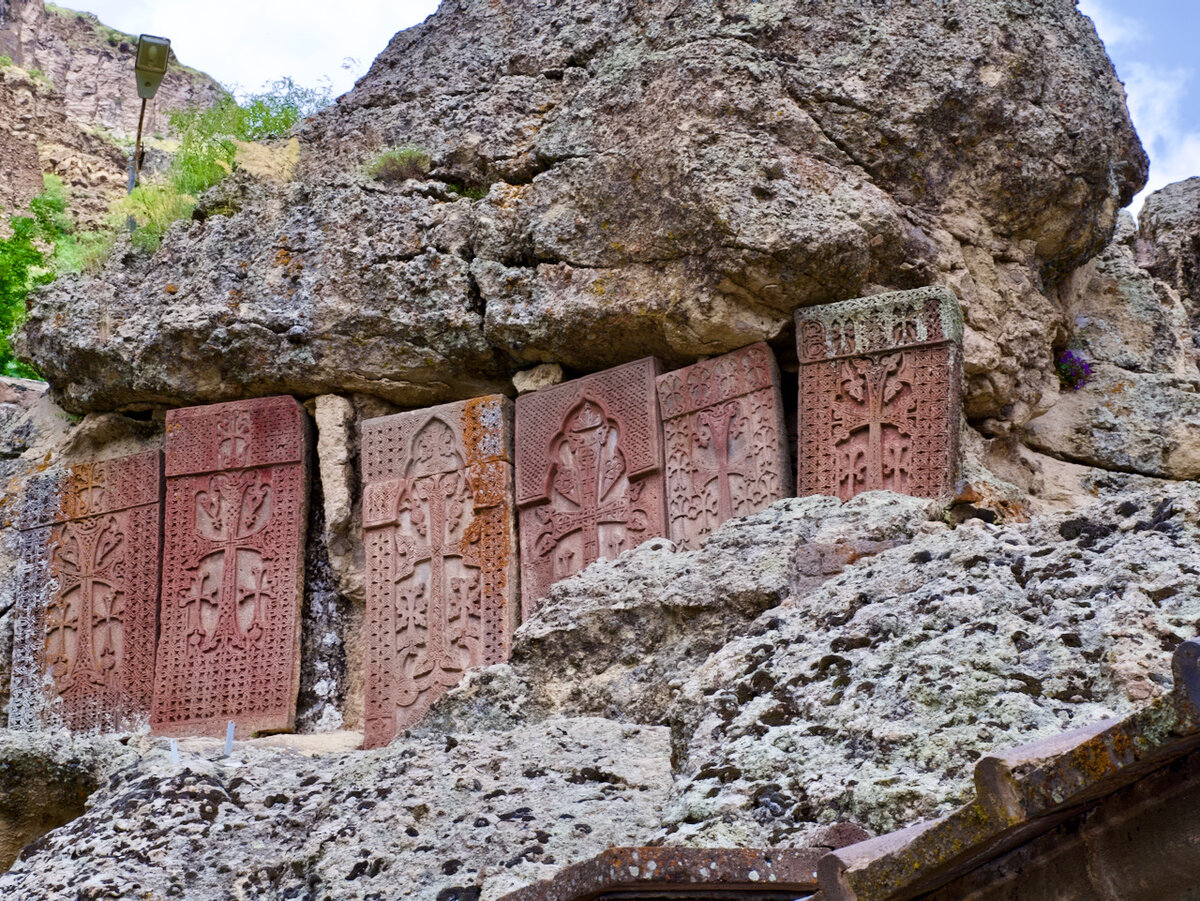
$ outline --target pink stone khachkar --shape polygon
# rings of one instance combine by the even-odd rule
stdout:
[[[299,680],[299,648],[307,506],[308,431],[306,414],[293,398],[282,396],[168,411],[167,415],[165,536],[161,612],[152,723],[155,730],[172,735],[224,735],[227,721],[236,721],[238,737],[293,728]]]
[[[768,345],[761,343],[657,377],[657,387],[664,432],[666,464],[667,507],[671,539],[683,548],[695,548],[724,520],[754,513],[791,493],[792,482],[777,365]]]
[[[77,465],[65,472],[36,479],[28,485],[21,519],[22,591],[14,632],[14,681],[10,723],[16,728],[33,729],[61,723],[74,730],[125,731],[144,725],[149,716],[157,631],[161,496],[161,459],[158,450],[123,458]]]
[[[799,444],[798,493],[835,495],[844,500],[866,490],[885,489],[922,497],[939,497],[952,492],[956,476],[961,395],[961,367],[962,317],[956,296],[945,288],[922,288],[801,309],[796,314],[799,373]]]
[[[574,574],[599,558],[611,558],[647,539],[665,535],[665,519],[661,432],[655,393],[655,380],[663,368],[657,359],[647,358],[523,396],[516,401],[517,503],[520,510],[521,544],[522,617],[530,616],[553,583]]]
[[[419,721],[438,697],[458,682],[469,667],[507,661],[517,608],[517,544],[512,489],[512,401],[496,395],[364,421],[362,429],[363,513],[368,574],[365,748],[385,745],[402,729]]]

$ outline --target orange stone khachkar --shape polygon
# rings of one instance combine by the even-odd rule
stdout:
[[[161,611],[152,722],[154,730],[173,735],[224,734],[227,721],[235,721],[237,736],[293,729],[299,681],[300,620],[303,586],[307,507],[308,431],[306,414],[293,397],[281,396],[168,411],[167,415],[165,532]]]
[[[791,494],[792,482],[777,365],[769,346],[762,342],[658,377],[657,388],[664,431],[667,505],[671,539],[682,548],[694,549],[721,523],[733,517],[752,514]]]
[[[962,368],[962,316],[956,296],[945,288],[921,288],[806,308],[796,312],[799,371],[799,411],[798,494],[831,494],[845,500],[866,490],[885,489],[922,497],[942,497],[953,490],[957,470]]]
[[[508,658],[511,636],[516,625],[518,588],[516,528],[512,495],[512,401],[494,395],[365,421],[362,426],[363,514],[368,575],[365,748],[385,745],[402,729],[419,721],[438,697],[458,682],[469,667],[503,662]]]
[[[23,575],[14,633],[13,694],[9,720],[13,728],[30,729],[61,725],[80,731],[130,731],[146,723],[150,712],[157,627],[161,496],[161,459],[158,450],[122,458],[82,464],[32,480],[26,489],[19,530]]]
[[[521,542],[522,618],[530,616],[553,583],[574,574],[599,558],[611,558],[649,538],[665,536],[665,518],[661,431],[654,384],[663,367],[656,358],[646,358],[517,398],[516,407],[516,472]]]

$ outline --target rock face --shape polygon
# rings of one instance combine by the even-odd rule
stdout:
[[[1096,501],[1086,510],[1000,527],[974,519],[955,529],[933,519],[925,501],[871,492],[844,504],[829,498],[792,499],[722,527],[700,551],[675,553],[664,539],[560,582],[537,617],[517,631],[514,663],[478,670],[434,706],[432,719],[380,751],[304,756],[296,752],[314,737],[242,742],[223,760],[218,742],[187,742],[174,764],[162,739],[135,738],[111,748],[95,769],[98,785],[81,817],[41,838],[0,881],[0,892],[27,899],[75,899],[81,893],[195,898],[316,896],[334,898],[492,899],[614,845],[805,846],[834,822],[879,831],[956,806],[971,789],[971,762],[980,754],[1130,711],[1170,686],[1171,648],[1192,634],[1200,609],[1193,569],[1200,536],[1200,489],[1113,475],[1090,485]],[[4,749],[27,739],[5,736]]]
[[[59,175],[70,192],[71,210],[79,226],[92,227],[103,225],[110,202],[120,196],[126,186],[128,155],[114,140],[135,136],[140,105],[132,70],[137,38],[106,27],[92,15],[44,5],[43,0],[0,0],[0,56],[8,57],[12,64],[0,67],[0,206],[9,211],[23,209],[42,188],[42,172]],[[169,112],[190,105],[209,105],[225,91],[208,76],[173,62],[155,99],[147,105],[145,135],[167,132]]]
[[[2,66],[0,70],[0,206],[8,213],[26,208],[30,199],[43,190],[43,172],[59,175],[71,193],[71,207],[79,224],[100,224],[111,202],[124,190],[127,159],[115,143],[98,133],[91,132],[66,113],[64,96],[43,80],[16,66]]]
[[[589,371],[654,353],[675,364],[773,338],[784,348],[793,309],[883,289],[943,284],[954,288],[966,309],[967,414],[993,432],[1027,420],[1053,393],[1051,345],[1063,322],[1051,296],[1055,282],[1108,243],[1118,207],[1143,184],[1147,161],[1127,119],[1122,91],[1091,25],[1069,0],[964,0],[934,16],[921,6],[847,0],[739,2],[504,4],[451,0],[426,22],[397,36],[352,93],[299,130],[301,163],[295,180],[278,187],[241,175],[216,190],[194,223],[180,224],[153,259],[118,253],[100,278],[59,282],[33,305],[24,350],[51,379],[64,406],[77,411],[226,399],[243,393],[355,391],[414,407],[504,389],[513,372],[547,361]],[[430,155],[430,174],[392,184],[372,180],[366,169],[386,148],[414,146]]]
[[[1132,219],[1124,213],[1113,241],[1103,253],[1070,275],[1059,290],[1068,333],[1065,348],[1089,363],[1092,377],[1080,387],[1061,387],[1046,413],[1027,424],[1021,439],[1032,449],[1075,463],[1166,478],[1189,479],[1200,477],[1200,368],[1195,337],[1196,306],[1185,293],[1189,241],[1184,208],[1174,207],[1174,217],[1161,212],[1179,192],[1174,185],[1150,197],[1143,217],[1160,223],[1157,232],[1147,227],[1136,233]],[[1200,235],[1200,195],[1193,198],[1194,234]],[[1140,262],[1151,259],[1150,272]],[[1160,271],[1168,280],[1154,277]]]
[[[1139,217],[1138,261],[1155,276],[1167,282],[1179,293],[1188,309],[1193,330],[1200,324],[1200,177],[1195,177],[1167,186],[1148,197]]]
[[[94,15],[46,4],[41,0],[0,0],[0,51],[26,70],[37,70],[61,93],[66,114],[77,121],[104,129],[116,136],[132,136],[136,133],[140,108],[133,72],[138,37],[120,32],[101,23]],[[166,133],[170,111],[192,105],[209,105],[225,92],[210,76],[179,64],[173,56],[170,67],[154,99],[147,104],[145,134]]]

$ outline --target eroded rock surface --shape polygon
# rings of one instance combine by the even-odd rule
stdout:
[[[186,744],[176,767],[162,739],[133,738],[105,773],[83,816],[42,839],[0,882],[0,889],[27,899],[76,899],[80,890],[194,898],[316,896],[340,899],[384,897],[492,899],[614,845],[808,846],[836,822],[879,831],[949,810],[970,792],[972,761],[981,754],[1132,710],[1169,687],[1171,652],[1200,618],[1195,562],[1200,536],[1200,488],[1108,475],[1089,484],[1097,503],[1086,511],[997,526],[973,519],[954,529],[929,517],[923,501],[870,492],[846,504],[819,498],[785,501],[754,517],[728,522],[700,551],[675,553],[661,540],[558,584],[539,617],[518,630],[514,663],[479,670],[435,706],[431,719],[378,752],[298,753],[319,735],[238,743],[232,760],[220,760],[220,743]]]
[[[362,392],[414,407],[505,389],[513,372],[547,361],[589,371],[655,353],[676,364],[776,337],[783,348],[792,309],[876,290],[940,283],[954,287],[966,307],[967,413],[993,430],[1030,418],[1054,387],[1050,347],[1063,322],[1048,294],[1054,282],[1107,244],[1118,208],[1142,185],[1147,164],[1124,109],[1123,94],[1091,25],[1070,0],[965,0],[932,14],[926,6],[845,0],[745,2],[505,4],[452,0],[422,25],[399,34],[352,93],[300,129],[301,161],[295,180],[278,186],[241,174],[214,191],[192,222],[179,224],[153,259],[119,251],[99,278],[60,281],[33,305],[24,345],[72,411],[220,400],[248,392]],[[420,147],[431,156],[429,176],[383,184],[365,171],[383,150],[400,144]]]
[[[1114,240],[1099,256],[1074,272],[1059,291],[1070,335],[1065,347],[1089,364],[1092,376],[1081,387],[1060,387],[1046,413],[1027,424],[1022,440],[1034,449],[1071,462],[1107,469],[1177,479],[1193,479],[1200,476],[1200,370],[1189,308],[1174,286],[1141,267],[1136,249],[1146,238],[1135,232],[1132,219],[1124,214]]]

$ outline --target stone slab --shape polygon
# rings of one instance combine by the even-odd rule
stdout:
[[[152,727],[169,735],[223,735],[228,721],[235,721],[237,737],[293,729],[299,680],[300,629],[308,498],[309,430],[306,414],[294,398],[281,396],[168,411],[166,425],[166,490],[160,638],[157,657]]]
[[[467,668],[507,661],[518,608],[518,552],[513,494],[513,403],[499,394],[365,421],[362,426],[363,511],[368,577],[365,633],[367,637],[365,748],[384,746],[402,729],[418,722],[437,698],[460,680]]]
[[[553,583],[576,573],[599,558],[611,559],[646,539],[666,536],[661,428],[654,381],[662,372],[662,363],[655,358],[646,358],[519,397],[516,402],[516,455],[517,502],[520,509],[522,618],[530,616]]]
[[[752,514],[791,494],[792,480],[777,363],[768,345],[760,343],[659,376],[657,388],[664,434],[665,471],[670,538],[682,548],[695,549],[721,523],[733,517]]]
[[[15,728],[32,730],[63,725],[75,731],[131,731],[145,725],[150,714],[157,629],[162,491],[162,460],[158,450],[116,459],[78,464],[64,471],[37,476],[26,487],[20,519],[21,591],[14,633],[13,695],[9,723]]]
[[[627,848],[613,847],[591,859],[568,867],[551,879],[505,894],[499,901],[596,901],[603,898],[652,899],[676,896],[704,899],[756,898],[760,901],[792,901],[817,889],[816,868],[824,849],[774,849],[649,847]]]
[[[882,489],[934,499],[951,494],[957,474],[962,372],[962,316],[956,296],[945,288],[921,288],[806,308],[796,311],[797,343],[799,360],[798,495],[825,494],[846,500],[863,491]]]

